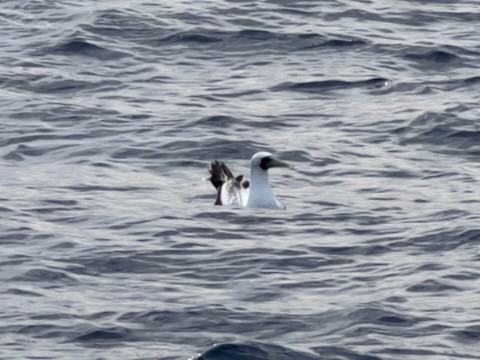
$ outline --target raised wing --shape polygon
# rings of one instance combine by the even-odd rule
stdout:
[[[215,161],[211,164],[210,175],[211,173],[210,181],[217,191],[217,195],[215,205],[226,205],[239,206],[243,207],[247,205],[249,190],[249,182],[245,180],[243,174],[235,177],[227,166],[222,162]]]

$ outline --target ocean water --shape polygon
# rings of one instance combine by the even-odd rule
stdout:
[[[343,0],[95,1],[7,0],[0,3],[0,183],[0,359],[382,360],[415,360],[480,359],[480,15],[477,1],[393,1]],[[225,161],[235,174],[248,174],[250,157],[258,150],[269,150],[295,167],[269,171],[275,193],[288,206],[285,211],[251,210],[214,206],[215,190],[206,179],[211,160]]]

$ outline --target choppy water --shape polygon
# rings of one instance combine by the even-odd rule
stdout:
[[[0,4],[0,105],[2,110],[0,125],[0,354],[2,359],[188,359],[197,356],[203,360],[309,360],[478,359],[480,351],[480,41],[480,15],[477,1],[206,1],[89,1],[9,0]],[[295,170],[271,170],[275,192],[288,207],[286,211],[256,211],[214,207],[214,189],[206,180],[210,160],[225,160],[237,174],[248,169],[248,158],[258,150],[269,150],[295,166]]]

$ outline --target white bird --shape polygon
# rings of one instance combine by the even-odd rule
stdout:
[[[215,205],[229,205],[252,208],[286,209],[285,207],[276,197],[273,193],[268,178],[268,169],[275,167],[289,167],[288,164],[280,160],[268,152],[258,152],[251,157],[250,181],[244,180],[244,176],[240,175],[235,177],[227,166],[222,162],[215,161],[211,165],[210,173],[211,175],[210,180],[217,191],[217,195]]]

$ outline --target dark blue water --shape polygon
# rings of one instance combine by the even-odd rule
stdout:
[[[477,1],[210,1],[87,1],[9,0],[0,5],[0,174],[0,359],[176,359],[223,360],[313,360],[480,359],[480,15]],[[287,211],[246,210],[214,207],[215,191],[207,180],[209,163],[216,159],[227,162],[235,173],[247,172],[252,153],[266,149],[295,166],[290,170],[271,169],[271,182]]]

